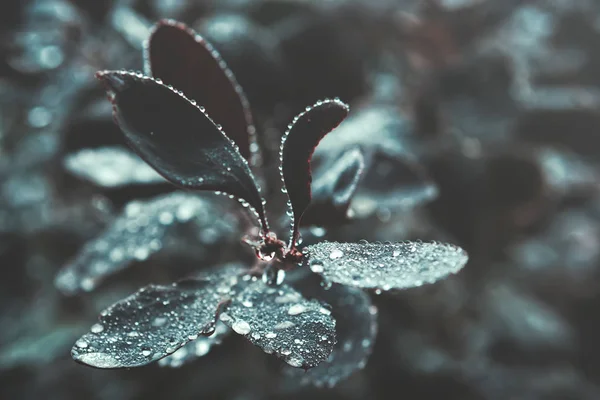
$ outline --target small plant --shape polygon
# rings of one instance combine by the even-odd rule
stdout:
[[[280,150],[280,170],[292,220],[289,241],[283,242],[269,227],[264,200],[251,168],[258,156],[252,117],[245,97],[231,72],[212,46],[191,30],[177,22],[163,21],[156,26],[145,48],[147,74],[122,71],[101,71],[96,76],[106,86],[116,120],[133,150],[169,182],[184,189],[215,191],[237,199],[257,217],[259,228],[258,235],[243,239],[255,252],[259,262],[251,269],[236,264],[214,269],[201,275],[166,286],[150,285],[103,311],[91,330],[76,342],[71,354],[76,361],[98,368],[121,368],[141,366],[165,358],[191,341],[216,340],[226,332],[220,321],[268,353],[273,353],[293,367],[308,369],[335,360],[336,331],[335,310],[323,302],[305,297],[285,281],[285,271],[308,269],[321,276],[330,290],[327,296],[336,305],[335,296],[356,295],[356,289],[342,290],[343,285],[357,288],[386,290],[410,288],[434,282],[460,270],[468,259],[463,249],[447,244],[414,242],[392,243],[347,243],[323,242],[303,247],[299,244],[300,221],[311,202],[311,157],[320,140],[342,122],[349,112],[349,107],[337,98],[319,101],[296,116],[283,137]],[[343,188],[332,188],[342,199],[351,196],[362,164],[359,151],[344,155],[346,168],[337,169],[335,174],[351,176],[333,179],[345,183]],[[359,303],[346,303],[346,307],[359,307]],[[360,324],[351,329],[366,329]]]

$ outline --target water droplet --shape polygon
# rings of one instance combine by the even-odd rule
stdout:
[[[331,251],[329,258],[333,260],[341,258],[344,255],[342,251],[338,249],[335,249]]]
[[[288,310],[288,315],[298,315],[306,311],[306,307],[304,305],[300,304],[294,304],[296,305],[292,305]]]
[[[95,323],[91,328],[91,332],[96,334],[100,333],[104,331],[104,326],[98,323]]]
[[[88,344],[85,340],[81,339],[80,339],[76,341],[76,346],[83,349],[88,347]]]
[[[238,320],[233,323],[231,327],[237,333],[243,335],[250,333],[251,329],[250,325],[245,321],[243,320]]]

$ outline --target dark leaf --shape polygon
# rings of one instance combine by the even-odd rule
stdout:
[[[244,336],[251,342],[267,353],[273,353],[293,367],[306,369],[314,367],[327,359],[331,353],[336,342],[335,333],[335,322],[329,309],[316,300],[306,300],[302,295],[292,288],[286,285],[274,287],[267,286],[263,281],[257,281],[252,283],[237,295],[225,312],[221,314],[221,320],[233,329],[237,333]]]
[[[255,129],[247,99],[236,79],[219,54],[205,39],[183,24],[172,20],[163,20],[156,25],[145,47],[146,73],[181,91],[190,99],[195,100],[198,105],[203,107],[216,124],[220,124],[225,132],[237,145],[241,154],[246,160],[251,161],[252,153],[258,150],[255,144]]]
[[[415,160],[403,154],[396,154],[392,155],[382,151],[376,151],[365,156],[365,171],[360,183],[352,200],[351,209],[355,217],[365,217],[379,210],[404,210],[428,203],[438,197],[438,189],[436,185],[426,172],[424,167]]]
[[[158,365],[167,367],[178,368],[185,364],[192,362],[205,355],[215,346],[221,344],[223,338],[227,336],[231,331],[228,327],[218,320],[215,327],[215,332],[209,336],[201,336],[185,345],[177,350],[172,354],[158,361]]]
[[[362,176],[364,168],[364,156],[359,148],[354,148],[343,153],[341,157],[329,165],[325,165],[318,170],[323,172],[317,176],[312,184],[312,200],[302,219],[302,225],[309,225],[313,224],[323,226],[346,220],[348,207]]]
[[[215,328],[217,310],[221,302],[229,296],[242,270],[237,266],[231,266],[203,279],[189,280],[167,286],[147,286],[131,296],[118,302],[101,313],[98,322],[91,327],[91,331],[80,338],[72,349],[72,356],[76,361],[97,368],[122,368],[142,366],[167,356],[198,336],[211,334]]]
[[[85,149],[69,155],[65,158],[64,162],[65,168],[74,175],[87,180],[101,187],[111,188],[132,185],[139,185],[160,183],[165,181],[163,177],[136,155],[120,147],[103,147],[95,149]]]
[[[302,294],[310,298],[315,297],[320,300],[326,302],[332,306],[332,314],[336,321],[337,342],[332,353],[327,360],[310,370],[305,372],[290,368],[286,370],[286,374],[291,376],[301,384],[311,384],[321,387],[332,387],[366,365],[367,360],[373,349],[378,328],[377,319],[377,308],[373,305],[369,296],[362,290],[355,288],[339,285],[334,285],[328,290],[323,289],[318,283],[306,289],[306,285],[302,284],[300,289]]]
[[[297,238],[300,221],[311,200],[311,183],[312,177],[310,164],[313,152],[322,138],[340,124],[348,114],[349,110],[348,106],[339,100],[321,100],[311,107],[307,107],[305,111],[296,116],[292,124],[288,125],[288,129],[283,137],[281,147],[281,172],[283,181],[290,200],[294,219],[292,229],[291,246],[294,246]]]
[[[139,74],[123,71],[104,71],[97,74],[98,78],[104,82],[114,107],[114,115],[131,147],[149,164],[173,184],[189,189],[218,191],[226,193],[248,203],[257,213],[263,227],[263,231],[267,229],[262,200],[257,184],[247,163],[240,154],[235,145],[214,123],[206,113],[180,93],[152,79]]]
[[[73,293],[92,290],[106,277],[124,269],[135,261],[143,261],[169,246],[168,239],[178,236],[177,228],[191,222],[197,224],[204,230],[210,230],[220,241],[229,234],[236,231],[237,226],[233,225],[224,218],[215,219],[214,214],[220,214],[219,208],[209,201],[192,194],[175,192],[144,202],[132,202],[127,205],[123,213],[115,219],[109,227],[95,239],[88,242],[72,261],[59,272],[56,279],[56,286],[66,293]],[[202,246],[202,241],[195,238],[196,246]]]
[[[383,244],[379,243],[350,243],[322,242],[317,244],[308,246],[308,262],[312,271],[321,275],[328,281],[357,287],[388,290],[410,288],[437,281],[459,271],[466,264],[468,257],[465,251],[458,247],[448,244],[436,243],[408,242]]]

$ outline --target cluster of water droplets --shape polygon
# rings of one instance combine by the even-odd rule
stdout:
[[[357,243],[322,242],[308,247],[310,270],[323,276],[325,280],[351,286],[385,290],[410,288],[434,282],[460,270],[466,263],[468,259],[466,252],[460,248],[452,245],[434,242],[429,243],[417,242],[385,243],[369,243],[365,241]]]
[[[134,154],[124,148],[115,146],[113,147],[105,147],[94,149],[85,149],[69,155],[64,160],[65,168],[74,175],[90,181],[99,186],[104,187],[118,187],[135,184],[152,184],[165,182],[164,178],[160,175],[144,161]]]
[[[216,331],[216,314],[221,301],[230,295],[233,287],[238,283],[238,277],[242,271],[239,265],[230,265],[209,276],[196,280],[190,280],[168,286],[148,286],[129,297],[118,302],[101,313],[98,322],[91,327],[90,332],[82,336],[75,344],[72,350],[72,356],[76,361],[99,368],[120,368],[140,366],[160,359],[174,352],[190,341],[196,340],[200,335],[213,336]]]
[[[342,380],[347,378],[359,369],[364,368],[373,348],[378,329],[377,318],[377,309],[372,303],[369,295],[360,289],[339,285],[334,285],[328,290],[320,290],[316,293],[309,293],[328,303],[332,306],[332,313],[336,321],[336,328],[337,342],[332,353],[327,360],[310,370],[305,372],[290,368],[285,371],[286,375],[291,376],[296,384],[305,385],[310,384],[320,387],[332,387]]]
[[[172,245],[176,247],[179,235],[179,227],[187,226],[191,223],[201,230],[195,240],[206,246],[216,245],[219,241],[230,236],[237,231],[237,222],[232,218],[223,217],[215,220],[214,215],[225,215],[219,207],[209,200],[190,193],[175,192],[147,201],[135,201],[128,204],[121,215],[116,218],[108,228],[95,239],[88,242],[72,261],[59,272],[56,281],[57,286],[62,290],[69,293],[93,290],[101,280],[107,276],[123,269],[135,261],[142,261]]]
[[[295,368],[311,368],[325,360],[331,352],[336,341],[335,336],[335,322],[331,315],[331,311],[323,304],[315,300],[307,300],[297,291],[286,285],[281,285],[277,287],[269,287],[260,280],[251,283],[235,297],[232,303],[225,312],[221,314],[220,319],[237,333],[244,336],[251,342],[269,354],[273,353]]]

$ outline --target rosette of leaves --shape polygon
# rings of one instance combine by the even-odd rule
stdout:
[[[180,23],[162,20],[154,29],[146,47],[146,74],[123,71],[101,71],[96,76],[105,86],[114,111],[114,116],[131,148],[166,180],[181,188],[193,191],[214,191],[236,199],[257,218],[257,236],[243,239],[254,251],[258,259],[254,267],[235,264],[215,268],[171,285],[150,285],[102,312],[97,323],[73,346],[72,355],[77,362],[99,368],[124,368],[140,366],[168,357],[174,357],[164,364],[181,364],[190,353],[204,354],[226,334],[232,331],[244,337],[267,353],[275,355],[293,367],[308,369],[319,366],[321,372],[307,376],[314,384],[332,385],[365,363],[376,333],[375,310],[366,294],[359,289],[403,289],[434,282],[460,270],[467,261],[466,252],[450,244],[413,242],[395,243],[347,243],[325,242],[300,247],[299,228],[303,215],[311,203],[311,157],[319,141],[342,122],[349,112],[349,107],[337,98],[318,101],[294,118],[283,137],[280,150],[280,170],[292,222],[288,242],[281,241],[268,225],[264,199],[251,167],[257,151],[251,114],[242,90],[218,53],[201,37]],[[343,196],[351,191],[362,168],[360,153],[352,152],[345,154],[343,163],[332,170],[331,185],[321,185],[321,191]],[[319,290],[304,291],[285,281],[286,271],[295,275],[306,273],[319,275],[327,283]],[[336,333],[336,319],[345,330]]]

